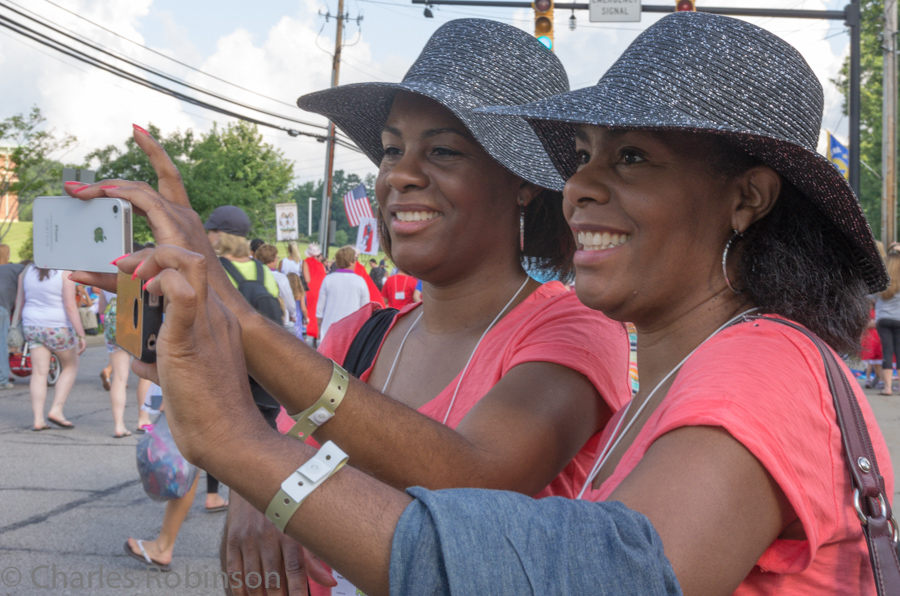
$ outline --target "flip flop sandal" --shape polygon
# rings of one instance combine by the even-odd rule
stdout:
[[[227,502],[221,506],[211,507],[205,507],[206,513],[214,513],[223,512],[228,510],[229,503]]]
[[[143,546],[143,540],[137,540],[135,541],[140,551],[140,555],[132,551],[127,539],[124,544],[124,549],[127,555],[144,564],[152,570],[157,570],[161,572],[168,572],[172,569],[169,564],[165,564],[159,563],[150,558]]]
[[[127,437],[132,436],[131,432],[126,430],[123,434],[116,434],[112,435],[112,438],[117,439],[121,439]]]
[[[101,379],[104,390],[109,391],[111,387],[110,382],[110,378],[104,374],[103,370],[101,370],[99,374],[99,375]]]
[[[45,425],[41,427],[32,427],[34,426],[25,427],[32,431],[37,432],[46,430],[50,430],[52,428],[48,425]]]
[[[75,428],[75,425],[68,420],[64,421],[53,418],[48,416],[47,421],[65,430],[70,430]]]

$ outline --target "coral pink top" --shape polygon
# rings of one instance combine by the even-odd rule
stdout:
[[[581,372],[595,387],[614,413],[631,398],[629,370],[629,342],[624,326],[580,304],[574,292],[569,292],[560,282],[549,282],[540,287],[499,321],[484,338],[471,362],[461,385],[447,423],[450,428],[456,428],[474,405],[493,388],[504,375],[517,365],[528,362],[550,362]],[[535,497],[560,496],[574,499],[589,474],[601,435],[598,431],[554,481]],[[374,305],[369,304],[331,327],[319,352],[341,364],[354,337],[373,312]],[[435,420],[443,421],[459,381],[458,375],[434,398],[417,411]],[[286,432],[294,422],[282,411],[279,420],[279,431]],[[332,594],[331,590],[311,582],[313,596],[325,596]],[[402,308],[393,324],[417,308],[416,304]],[[361,375],[361,380],[367,381],[371,372],[372,367]],[[340,577],[342,590],[345,585]]]
[[[754,321],[727,328],[701,347],[685,364],[664,399],[624,455],[611,477],[597,490],[587,492],[584,498],[594,501],[605,500],[638,463],[653,442],[666,433],[684,426],[713,426],[723,428],[752,453],[769,472],[789,500],[805,531],[806,540],[776,540],[765,552],[734,595],[762,594],[783,596],[875,594],[875,588],[866,544],[852,504],[852,492],[832,398],[826,379],[822,359],[815,346],[802,333],[776,322]],[[885,441],[859,384],[851,383],[865,418],[888,496],[894,495],[893,468]],[[621,410],[607,426],[603,445],[621,414]]]

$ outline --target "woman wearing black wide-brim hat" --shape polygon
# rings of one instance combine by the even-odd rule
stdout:
[[[864,396],[833,352],[853,347],[867,321],[866,295],[885,287],[886,273],[856,199],[838,172],[813,151],[822,109],[822,89],[797,50],[756,26],[724,17],[684,13],[666,17],[640,35],[596,86],[514,109],[495,110],[529,120],[567,181],[564,208],[579,245],[575,258],[579,299],[616,319],[634,321],[639,333],[640,394],[609,424],[582,499],[531,499],[518,493],[468,489],[396,491],[351,468],[329,475],[344,458],[333,444],[318,452],[273,436],[234,437],[205,422],[206,393],[185,396],[181,384],[197,378],[214,388],[223,358],[242,372],[240,355],[226,353],[204,329],[226,325],[232,319],[214,302],[194,303],[187,287],[202,295],[207,276],[190,258],[171,248],[154,257],[169,268],[150,287],[170,293],[169,327],[159,338],[180,350],[217,356],[192,358],[189,375],[160,354],[173,432],[183,453],[229,483],[258,509],[266,508],[284,476],[302,466],[280,489],[310,495],[297,510],[291,499],[287,532],[347,575],[368,594],[861,594],[897,587],[874,583],[871,568],[896,566],[897,527],[891,512],[894,479],[886,445]],[[856,398],[857,410],[838,420],[831,392]],[[871,444],[849,437],[867,425]],[[861,519],[876,555],[870,562]],[[313,483],[298,491],[292,482]]]
[[[558,280],[541,284],[527,274],[538,269],[564,281],[571,273],[574,241],[562,215],[562,180],[533,131],[524,121],[475,114],[476,107],[524,104],[569,90],[562,63],[529,34],[503,23],[465,18],[440,26],[401,82],[349,85],[301,97],[299,106],[326,115],[380,167],[376,186],[382,241],[396,265],[424,281],[423,301],[389,314],[369,306],[330,327],[319,356],[248,310],[208,257],[211,284],[240,320],[243,349],[251,374],[299,420],[283,417],[290,435],[332,440],[350,455],[350,464],[401,490],[409,486],[502,488],[530,495],[574,497],[587,477],[600,432],[613,413],[630,398],[627,335],[622,325],[584,306]],[[314,481],[291,477],[266,512],[274,524],[235,495],[230,499],[228,533],[224,540],[226,568],[243,576],[288,572],[279,580],[291,590],[303,590],[299,546],[276,530],[292,518],[291,503],[302,500],[303,487]],[[241,431],[220,436],[259,434],[248,411],[244,417],[238,387],[229,385],[231,366],[222,366],[215,386],[237,398],[218,402],[212,415],[227,427],[240,419]],[[176,208],[154,193],[149,219],[161,245],[160,233],[182,245],[195,234],[189,221],[172,222]],[[139,275],[155,270],[154,258],[144,255],[119,261],[128,269],[144,258]],[[356,593],[345,581],[365,576],[343,570],[335,593]],[[366,539],[369,522],[362,522],[344,539]],[[349,382],[331,360],[358,375],[365,383]],[[135,135],[152,157],[158,150],[146,136]],[[241,477],[263,479],[261,466]],[[290,438],[283,450],[289,458],[297,442]],[[180,389],[199,401],[201,388]],[[193,368],[192,359],[182,359],[176,368]],[[171,368],[160,349],[160,371]],[[200,241],[186,247],[206,253]],[[239,494],[245,487],[239,482],[228,484]],[[314,585],[314,595],[329,590]],[[137,204],[147,196],[129,197]]]

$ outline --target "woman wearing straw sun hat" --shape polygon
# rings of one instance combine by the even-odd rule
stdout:
[[[541,99],[569,89],[561,62],[528,34],[504,24],[474,19],[449,22],[436,31],[402,82],[350,85],[302,97],[300,107],[325,114],[381,167],[376,185],[383,246],[397,265],[424,281],[424,301],[378,319],[381,335],[369,334],[374,308],[368,307],[332,326],[320,351],[338,363],[346,363],[356,337],[363,337],[374,361],[356,371],[366,384],[352,383],[335,415],[317,431],[316,439],[332,438],[355,457],[354,463],[394,486],[479,486],[515,490],[531,495],[573,497],[586,477],[599,434],[612,413],[630,398],[627,335],[622,325],[584,307],[559,281],[540,285],[526,274],[524,266],[567,280],[574,244],[560,209],[562,182],[530,127],[522,121],[475,114],[474,108],[501,103],[511,105]],[[316,406],[334,364],[282,335],[245,308],[212,265],[212,286],[239,315],[245,351],[253,375],[294,414]],[[298,569],[299,549],[260,514],[233,496],[229,510],[229,532],[223,543],[227,570],[245,574]],[[159,243],[176,241],[196,251],[209,252],[195,236],[193,216],[155,194],[141,191],[139,196],[124,191],[136,205],[154,201],[147,214]],[[135,136],[158,166],[171,167],[152,139],[139,133]],[[289,589],[302,589],[304,581],[294,573],[284,580]],[[160,190],[165,197],[183,197],[183,190]]]
[[[867,320],[867,294],[885,288],[887,276],[858,203],[845,181],[814,149],[822,108],[822,88],[798,52],[773,35],[743,21],[697,13],[668,15],[639,36],[596,86],[503,112],[528,118],[567,181],[564,209],[580,246],[575,258],[578,296],[590,306],[637,325],[642,391],[608,428],[584,500],[534,499],[512,493],[469,489],[397,491],[348,466],[340,469],[310,446],[268,432],[227,432],[234,425],[223,417],[210,423],[208,411],[225,399],[238,412],[248,409],[238,392],[215,390],[244,380],[242,350],[220,340],[223,329],[238,344],[237,320],[208,295],[203,260],[176,247],[159,248],[137,274],[156,275],[149,288],[170,298],[158,361],[175,439],[184,455],[222,478],[261,511],[272,505],[284,478],[303,478],[319,465],[328,472],[288,515],[286,531],[349,577],[368,594],[872,594],[875,586],[859,515],[866,519],[873,542],[891,547],[893,474],[884,440],[858,385],[843,384],[858,401],[857,423],[868,425],[872,448],[849,468],[822,360],[834,351],[784,321],[796,320],[842,351],[856,342]],[[851,478],[866,483],[867,498],[854,505]],[[197,354],[188,361],[169,357],[175,352]],[[322,386],[327,370],[308,375]],[[345,461],[332,443],[322,450]],[[846,377],[847,369],[836,363],[836,375]]]

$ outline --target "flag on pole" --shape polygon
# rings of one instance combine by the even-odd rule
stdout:
[[[347,218],[351,227],[358,227],[361,218],[374,218],[364,184],[360,183],[343,197],[344,205]]]
[[[831,133],[826,131],[828,138],[828,142],[827,159],[833,163],[841,173],[845,179],[849,179],[849,153],[848,148],[837,140]]]

